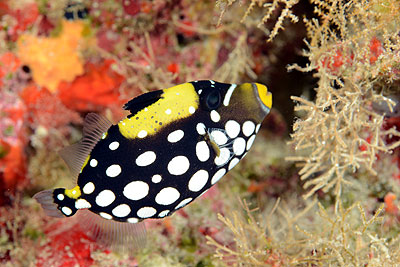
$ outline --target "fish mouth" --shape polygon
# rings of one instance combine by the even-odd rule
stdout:
[[[255,95],[257,99],[260,104],[261,108],[268,114],[272,106],[272,93],[268,91],[268,89],[265,85],[257,83],[252,83],[253,90]]]

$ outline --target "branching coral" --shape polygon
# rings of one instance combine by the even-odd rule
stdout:
[[[337,266],[393,266],[398,262],[400,255],[398,249],[400,242],[396,239],[390,241],[379,236],[376,230],[382,223],[383,217],[379,216],[383,213],[383,204],[371,218],[367,218],[365,210],[359,202],[354,203],[349,207],[344,207],[340,201],[337,206],[338,208],[333,214],[319,203],[319,210],[317,213],[322,221],[322,228],[317,231],[313,230],[309,232],[297,226],[298,231],[302,232],[307,238],[301,241],[305,248],[311,251],[311,255],[301,257],[296,259],[296,263],[319,264],[331,264]]]
[[[383,220],[381,216],[383,209],[383,204],[370,219],[361,205],[358,201],[349,207],[344,207],[342,202],[337,203],[338,210],[325,208],[322,204],[318,202],[318,210],[316,210],[316,200],[310,203],[300,211],[291,210],[277,201],[262,218],[255,214],[255,210],[251,210],[245,201],[243,206],[245,213],[241,214],[234,212],[229,215],[218,215],[219,220],[223,222],[233,236],[234,245],[222,244],[211,237],[207,236],[208,243],[216,248],[216,257],[236,266],[280,266],[315,265],[322,266],[328,264],[335,266],[359,266],[365,264],[369,266],[392,266],[398,262],[400,256],[398,248],[400,244],[398,239],[388,240],[378,235],[377,230],[382,224]],[[322,228],[313,228],[317,222]],[[259,223],[260,220],[265,221],[264,225]]]
[[[302,162],[301,179],[306,180],[305,187],[312,187],[306,198],[320,189],[327,191],[334,187],[334,194],[340,195],[343,184],[349,182],[353,173],[360,169],[365,169],[374,175],[378,174],[374,167],[377,152],[391,153],[400,143],[396,142],[390,144],[386,142],[387,137],[400,136],[399,132],[394,128],[383,130],[384,118],[382,112],[373,108],[375,103],[384,103],[390,111],[394,105],[394,101],[384,96],[391,90],[391,82],[398,78],[395,70],[398,64],[400,45],[397,28],[387,18],[398,18],[399,8],[394,1],[386,1],[383,16],[380,1],[342,1],[332,0],[327,2],[321,1],[312,1],[316,4],[315,12],[321,19],[305,20],[310,40],[308,44],[309,50],[306,54],[312,63],[305,69],[295,65],[289,68],[305,71],[316,70],[315,76],[319,78],[315,103],[295,96],[291,98],[300,104],[294,109],[300,113],[302,118],[294,123],[293,143],[296,150],[306,152],[305,156],[288,157],[289,160]]]
[[[240,266],[263,266],[266,264],[277,264],[277,266],[284,264],[286,260],[280,253],[279,251],[271,250],[271,244],[273,241],[264,234],[265,230],[259,225],[258,220],[253,216],[254,210],[251,211],[247,203],[244,201],[242,205],[245,211],[245,216],[234,211],[231,215],[232,219],[227,218],[220,214],[218,214],[218,218],[233,234],[235,245],[230,247],[224,244],[221,244],[211,237],[207,235],[208,244],[216,247],[216,252],[215,256],[220,259],[225,259],[225,262],[236,264]],[[277,201],[270,214],[273,214],[280,201]]]
[[[284,23],[287,18],[291,20],[294,23],[298,22],[298,18],[292,11],[294,5],[298,4],[299,0],[251,0],[250,3],[242,17],[241,22],[244,23],[249,16],[254,10],[256,7],[261,8],[261,18],[257,24],[257,28],[264,28],[264,24],[271,20],[275,20],[274,21],[271,27],[267,27],[271,29],[268,33],[269,36],[268,41],[272,41],[277,35],[279,31],[284,29]],[[221,9],[220,19],[219,17],[218,26],[221,22],[224,14],[229,6],[233,5],[237,0],[218,0],[216,6]],[[280,15],[276,15],[277,12]]]
[[[247,34],[244,33],[238,37],[235,47],[229,55],[228,59],[224,63],[216,72],[214,76],[216,80],[233,83],[236,83],[240,81],[242,76],[246,74],[253,80],[257,78],[257,76],[252,69],[254,66],[254,61],[250,53],[247,42]]]

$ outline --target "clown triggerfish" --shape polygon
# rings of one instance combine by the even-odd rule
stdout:
[[[186,83],[162,90],[148,92],[133,99],[124,105],[124,110],[128,110],[132,113],[115,125],[99,115],[91,113],[85,118],[83,138],[79,143],[63,149],[60,153],[77,179],[77,185],[71,189],[60,188],[39,192],[33,197],[40,203],[47,214],[54,217],[71,217],[79,210],[77,215],[81,214],[85,220],[81,223],[88,226],[96,237],[112,245],[128,243],[138,238],[138,226],[142,220],[149,218],[163,218],[171,215],[201,195],[217,182],[245,156],[251,147],[262,122],[272,107],[272,95],[264,85],[256,83],[245,83],[240,85],[221,83],[209,80]]]

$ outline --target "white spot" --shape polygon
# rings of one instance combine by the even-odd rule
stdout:
[[[104,139],[106,138],[107,134],[107,132],[106,132],[104,133],[103,133],[101,138]]]
[[[156,154],[152,151],[147,151],[138,156],[135,161],[137,165],[142,167],[147,166],[153,163],[156,159]]]
[[[64,200],[65,196],[64,198],[64,194],[58,194],[57,197],[57,199],[61,201]]]
[[[144,207],[142,208],[137,211],[137,215],[141,218],[147,218],[151,217],[155,214],[156,214],[157,210],[152,207]]]
[[[208,146],[206,142],[207,141],[201,141],[196,144],[196,154],[198,158],[201,162],[204,162],[208,160],[210,156],[210,151]]]
[[[220,149],[220,155],[215,158],[215,164],[219,166],[224,165],[230,158],[230,150],[227,148],[224,148]]]
[[[220,115],[217,111],[213,110],[210,112],[210,117],[212,121],[217,122],[219,122],[220,118]]]
[[[228,170],[230,170],[237,165],[237,164],[240,160],[237,158],[233,158],[230,163],[228,167]]]
[[[207,134],[206,133],[206,128],[204,124],[203,123],[199,123],[196,125],[196,129],[198,133],[198,134],[203,135]]]
[[[112,219],[112,216],[109,214],[104,212],[100,212],[99,215],[105,219],[110,220]]]
[[[119,146],[119,142],[115,141],[111,143],[110,142],[109,149],[112,150],[116,150]]]
[[[175,207],[175,210],[179,209],[187,205],[187,204],[193,200],[193,198],[187,198],[183,200]]]
[[[240,124],[237,122],[233,120],[229,120],[225,125],[225,129],[229,137],[232,138],[232,139],[237,137],[240,132]]]
[[[129,183],[124,187],[123,191],[123,195],[127,198],[131,200],[139,200],[147,196],[149,191],[149,187],[148,184],[142,181],[134,181]]]
[[[261,125],[262,124],[258,124],[256,127],[256,130],[255,130],[257,134],[259,132]]]
[[[219,180],[225,175],[226,171],[223,167],[223,169],[218,170],[214,175],[211,180],[211,183],[212,185],[219,181]]]
[[[233,147],[233,151],[236,155],[240,155],[243,154],[246,148],[246,140],[240,137],[234,140]]]
[[[141,130],[138,134],[137,136],[140,138],[143,138],[147,136],[147,131],[143,130]]]
[[[162,178],[162,176],[157,174],[155,175],[153,175],[152,180],[153,183],[157,183],[161,182]]]
[[[133,218],[128,218],[127,221],[129,223],[135,223],[139,222],[139,219],[137,218],[131,217]]]
[[[172,109],[168,109],[164,112],[168,115],[171,114],[172,111],[170,110]]]
[[[91,194],[95,189],[95,187],[93,183],[92,182],[88,182],[83,188],[83,192],[86,194]]]
[[[170,211],[171,210],[165,210],[161,212],[160,212],[158,216],[158,217],[162,218],[168,215]]]
[[[167,188],[163,188],[156,196],[155,199],[156,203],[160,204],[161,205],[169,205],[175,202],[180,196],[180,194],[178,190],[174,188],[170,187],[165,187]]]
[[[121,168],[118,164],[114,164],[110,166],[109,166],[106,171],[106,175],[110,177],[114,177],[118,176],[121,172]]]
[[[189,109],[189,113],[192,114],[197,110],[192,106],[190,106]]]
[[[255,139],[256,135],[252,135],[247,142],[246,150],[247,149],[248,151],[251,147]]]
[[[211,84],[215,84],[216,83],[212,80],[209,80]]]
[[[204,187],[207,183],[209,176],[208,172],[204,170],[198,170],[190,179],[188,185],[189,190],[194,191],[192,192],[197,192],[204,188]]]
[[[84,199],[79,199],[75,201],[75,207],[76,209],[80,209],[91,208],[91,204],[87,201]]]
[[[126,204],[120,204],[112,210],[112,214],[117,217],[126,217],[131,211],[130,207]]]
[[[97,205],[103,207],[105,207],[111,204],[115,199],[115,194],[110,190],[102,190],[97,196],[95,200]]]
[[[247,121],[243,124],[243,128],[242,130],[244,135],[248,137],[249,136],[254,133],[255,128],[255,124],[251,121]]]
[[[189,168],[190,164],[188,159],[184,156],[176,156],[169,162],[167,168],[170,173],[170,174],[177,175],[181,175],[185,173]]]
[[[223,101],[224,106],[228,106],[232,95],[233,93],[233,92],[237,86],[236,84],[232,84],[225,95],[225,97]]]
[[[218,145],[222,145],[226,143],[228,140],[227,136],[221,131],[217,130],[213,131],[212,131],[210,135],[212,140],[213,141]]]
[[[202,92],[202,89],[201,88],[198,92],[199,96]]]
[[[90,166],[92,167],[96,167],[98,163],[99,162],[95,159],[91,159],[90,162]]]
[[[67,215],[67,216],[72,214],[72,210],[68,207],[62,207],[62,209],[61,209],[64,214]]]
[[[143,109],[146,111],[148,111],[148,108]]]
[[[168,135],[167,140],[171,143],[175,143],[181,140],[184,136],[184,132],[181,130],[176,130],[172,132]]]

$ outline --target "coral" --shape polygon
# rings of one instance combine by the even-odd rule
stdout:
[[[83,74],[83,65],[80,54],[79,47],[82,36],[84,25],[81,21],[63,21],[62,26],[62,31],[58,37],[38,37],[31,34],[24,34],[20,36],[17,43],[20,60],[31,68],[34,81],[39,85],[45,87],[52,92],[56,91],[58,86],[61,81],[73,81],[76,76]]]
[[[298,4],[299,0],[272,0],[274,1],[266,0],[251,0],[250,3],[241,19],[242,24],[249,16],[254,10],[256,6],[261,9],[260,13],[263,13],[260,20],[257,24],[257,28],[264,28],[264,24],[268,21],[272,19],[274,20],[273,25],[269,27],[272,30],[266,30],[269,36],[268,41],[272,41],[277,35],[279,31],[284,29],[284,26],[283,26],[285,19],[289,18],[293,24],[294,23],[298,22],[298,18],[292,11],[293,7]],[[219,0],[215,5],[221,9],[220,19],[219,17],[218,25],[222,23],[223,16],[226,12],[227,8],[236,2],[236,0]],[[249,23],[254,23],[254,20],[251,22]],[[278,15],[275,13],[280,12]]]
[[[235,83],[240,81],[241,77],[246,74],[252,79],[256,79],[257,76],[252,69],[254,66],[254,61],[248,47],[247,40],[247,36],[244,32],[243,34],[239,36],[236,42],[236,46],[229,55],[227,60],[218,69],[214,75],[216,80]]]
[[[27,138],[24,125],[24,116],[25,108],[22,102],[15,95],[3,89],[0,93],[0,99],[3,99],[0,103],[0,184],[0,188],[7,189],[14,192],[17,187],[22,188],[26,183],[25,176],[26,168],[24,148],[27,143]],[[0,203],[4,201],[4,195],[5,191],[2,191],[0,195]]]
[[[68,1],[7,0],[0,3],[0,265],[11,266],[87,266],[396,266],[400,260],[400,203],[400,154],[399,39],[400,12],[397,0],[309,0],[239,0],[194,1],[190,0],[96,0]],[[193,203],[164,220],[147,220],[147,245],[130,255],[103,250],[80,229],[79,222],[46,217],[31,197],[40,190],[73,184],[73,178],[57,151],[81,139],[83,118],[89,112],[98,112],[115,122],[124,116],[123,103],[141,93],[199,79],[213,79],[230,83],[257,82],[267,84],[274,97],[274,105],[249,154],[215,186]]]
[[[343,185],[351,182],[356,171],[366,169],[373,175],[377,175],[374,165],[378,152],[391,153],[393,149],[400,145],[400,142],[386,143],[387,136],[400,136],[396,128],[384,129],[385,118],[383,113],[373,108],[374,103],[382,103],[392,110],[396,102],[385,96],[390,92],[396,75],[393,71],[396,67],[400,47],[396,27],[389,27],[388,17],[397,17],[400,10],[393,1],[387,1],[384,17],[376,10],[380,4],[376,1],[345,2],[333,0],[328,3],[321,1],[313,1],[316,5],[315,12],[321,19],[305,20],[310,40],[308,43],[309,51],[305,53],[310,59],[310,65],[306,68],[300,68],[295,65],[289,68],[306,71],[317,70],[314,75],[319,78],[316,98],[314,102],[298,97],[291,97],[300,104],[294,109],[302,115],[293,126],[292,142],[296,150],[305,151],[305,156],[288,157],[288,160],[302,162],[301,179],[307,181],[304,186],[312,188],[306,197],[310,196],[320,189],[326,192],[333,187],[335,195],[340,195]]]
[[[36,266],[39,267],[52,265],[63,266],[89,266],[95,262],[91,256],[91,252],[99,249],[99,245],[87,236],[80,227],[78,222],[72,223],[71,221],[67,222],[59,221],[44,229],[49,241],[40,248],[40,253],[37,259]]]
[[[18,57],[16,57],[13,53],[9,52],[6,52],[0,56],[0,86],[4,85],[3,84],[3,79],[9,79],[9,76],[13,74],[12,73],[16,72],[19,67],[20,67],[21,63]]]
[[[107,60],[97,65],[89,63],[85,66],[85,74],[76,78],[72,83],[65,82],[61,82],[58,88],[58,96],[64,105],[71,109],[80,111],[95,110],[100,110],[112,103],[118,107],[122,106],[126,99],[121,99],[119,95],[119,88],[124,79],[124,77],[113,71],[111,67],[115,62],[111,60]]]

